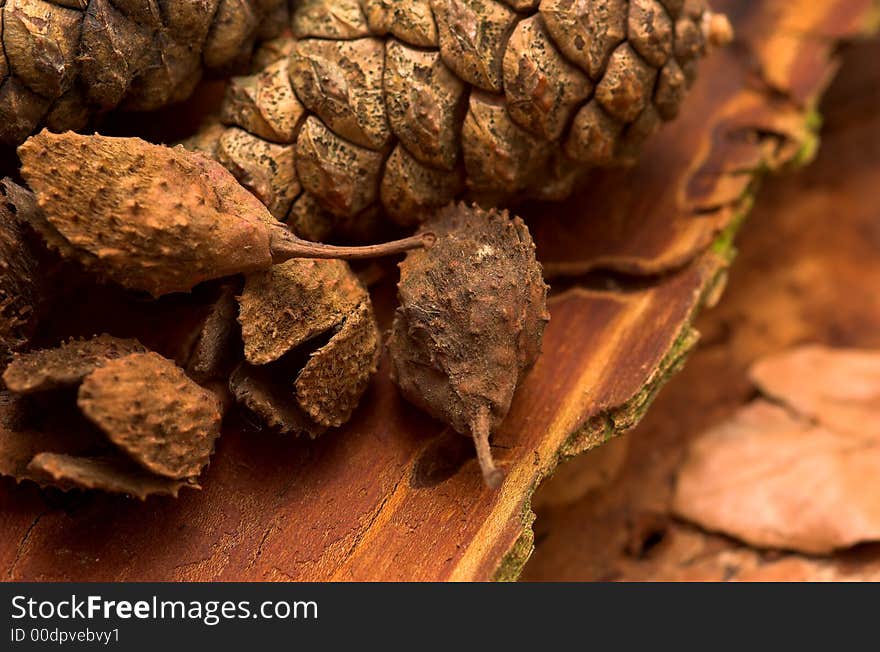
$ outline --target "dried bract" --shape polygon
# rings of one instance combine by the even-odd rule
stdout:
[[[40,453],[35,456],[27,467],[37,481],[64,489],[93,489],[134,496],[142,500],[152,495],[165,495],[177,497],[180,489],[188,486],[198,489],[198,485],[182,481],[161,477],[140,469],[130,461],[121,456],[85,457],[54,453]]]
[[[0,185],[0,361],[6,361],[10,354],[27,344],[35,328],[44,289],[40,281],[41,271],[37,252],[32,245],[24,226],[36,206],[31,194],[17,186],[21,194],[15,197],[6,192],[6,185]],[[15,186],[7,181],[3,183]]]
[[[230,387],[236,397],[271,426],[286,432],[303,432],[314,436],[327,427],[337,427],[347,422],[376,370],[380,345],[380,337],[368,293],[345,262],[330,260],[291,260],[265,272],[248,275],[240,301],[240,315],[247,365],[240,367]]]
[[[136,353],[109,362],[86,377],[79,389],[78,403],[85,416],[101,429],[109,440],[121,448],[142,467],[158,475],[174,479],[197,476],[208,463],[216,438],[220,435],[221,407],[215,394],[199,386],[170,361],[154,353]]]
[[[29,394],[78,385],[88,375],[111,360],[138,352],[146,352],[145,348],[137,341],[132,339],[121,339],[104,334],[95,338],[86,340],[71,340],[56,348],[37,350],[15,356],[3,374],[3,381],[9,390],[18,394]]]
[[[394,379],[407,399],[475,441],[478,457],[487,485],[497,487],[503,477],[495,466],[489,448],[489,437],[506,416],[518,382],[539,356],[544,327],[549,318],[546,305],[547,290],[528,229],[519,218],[510,218],[506,212],[486,211],[461,204],[446,207],[424,225],[437,234],[437,243],[429,250],[409,253],[400,266],[399,300],[389,345],[392,358]]]
[[[147,291],[155,296],[189,290],[202,281],[263,269],[288,258],[355,258],[389,254],[426,244],[424,237],[365,247],[335,247],[302,241],[269,215],[265,207],[230,175],[223,166],[199,153],[153,145],[139,139],[67,134],[57,135],[44,131],[19,147],[23,175],[37,196],[42,215],[34,223],[49,245],[128,288]]]

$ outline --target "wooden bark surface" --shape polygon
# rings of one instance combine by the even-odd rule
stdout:
[[[767,181],[738,243],[740,249],[723,302],[695,322],[703,337],[683,372],[672,379],[639,427],[609,446],[568,462],[536,496],[536,550],[522,577],[531,580],[766,580],[771,581],[880,580],[880,544],[869,543],[825,556],[756,549],[727,536],[712,534],[672,514],[673,487],[692,443],[708,431],[728,422],[742,407],[761,401],[748,370],[755,362],[797,347],[813,345],[880,351],[880,208],[875,200],[880,179],[880,81],[880,40],[847,48],[842,71],[823,103],[822,147],[815,163],[799,172]],[[863,482],[859,490],[867,497],[878,487]],[[840,409],[855,409],[857,401],[836,403]],[[827,382],[825,376],[813,374],[808,382]],[[561,478],[569,479],[564,491],[554,484]],[[598,455],[606,450],[617,450],[614,458]],[[863,420],[860,433],[873,422]],[[580,497],[568,488],[581,487]],[[786,403],[786,414],[796,414]]]
[[[257,431],[244,422],[228,423],[200,492],[186,492],[177,500],[151,499],[144,503],[98,495],[60,501],[45,498],[33,487],[0,482],[0,570],[8,580],[479,580],[515,578],[532,548],[530,493],[565,458],[587,450],[636,424],[656,391],[696,342],[691,322],[701,305],[716,299],[730,259],[732,233],[748,208],[760,173],[796,161],[812,150],[815,103],[836,69],[834,42],[862,33],[877,8],[871,0],[764,0],[716,2],[716,8],[729,13],[741,40],[705,63],[682,117],[653,141],[636,169],[599,174],[576,198],[563,204],[524,207],[550,277],[571,276],[557,282],[542,358],[518,393],[508,419],[493,441],[494,454],[509,475],[499,492],[484,489],[468,442],[404,404],[390,383],[385,362],[350,425],[315,442],[284,439]],[[392,287],[377,288],[378,304],[391,305]]]

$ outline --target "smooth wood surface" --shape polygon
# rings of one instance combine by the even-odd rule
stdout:
[[[493,442],[493,453],[509,475],[499,492],[484,488],[468,442],[404,404],[391,385],[385,362],[350,425],[315,442],[287,439],[258,431],[242,420],[228,422],[200,491],[183,492],[178,500],[151,498],[146,503],[98,495],[58,498],[7,480],[0,482],[0,573],[12,580],[471,580],[516,578],[532,547],[530,495],[563,458],[581,453],[636,424],[656,390],[677,367],[696,340],[690,323],[704,302],[715,300],[730,258],[729,234],[749,207],[760,174],[796,160],[811,148],[811,111],[836,68],[832,47],[835,40],[861,33],[874,7],[868,0],[784,1],[728,0],[715,7],[729,13],[741,37],[733,47],[708,59],[681,118],[655,140],[636,169],[601,173],[569,203],[525,207],[549,276],[574,276],[557,282],[542,358],[518,393],[509,417]],[[391,306],[394,291],[387,283],[376,288],[377,304]]]

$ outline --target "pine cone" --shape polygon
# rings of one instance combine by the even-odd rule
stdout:
[[[378,206],[403,225],[418,222],[455,197],[491,205],[510,205],[525,198],[560,199],[568,195],[579,177],[590,168],[632,162],[642,144],[664,121],[674,119],[708,44],[730,39],[729,25],[724,17],[711,14],[700,0],[307,0],[293,13],[294,40],[274,44],[261,59],[268,64],[259,74],[233,79],[221,115],[227,130],[215,132],[214,155],[266,204],[277,219],[313,224],[374,214]]]
[[[205,70],[241,69],[241,64],[249,58],[256,38],[270,38],[287,25],[288,0],[0,0],[3,55],[0,59],[0,143],[16,145],[42,125],[56,131],[83,128],[93,114],[122,105],[131,110],[150,110],[188,97]]]

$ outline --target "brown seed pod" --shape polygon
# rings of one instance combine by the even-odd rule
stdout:
[[[239,368],[231,384],[231,390],[242,403],[271,426],[284,432],[303,432],[314,437],[328,427],[337,427],[347,422],[376,370],[380,345],[379,333],[368,293],[345,262],[334,260],[291,260],[264,272],[248,275],[240,301],[240,318],[246,364]]]
[[[725,17],[710,13],[703,0],[555,0],[308,0],[293,13],[293,39],[273,47],[272,63],[261,73],[234,81],[222,121],[274,144],[295,145],[296,176],[313,209],[353,219],[375,205],[404,225],[423,219],[456,197],[509,206],[525,198],[561,199],[590,168],[632,163],[644,141],[666,121],[675,117],[694,78],[696,64],[711,44],[725,43],[732,37]],[[238,158],[230,169],[243,180],[273,176],[272,161],[255,152],[249,165]],[[288,199],[258,193],[266,205],[276,207]],[[289,50],[287,79],[283,76],[284,53]]]
[[[4,371],[2,379],[9,390],[18,394],[30,394],[79,385],[86,376],[111,360],[147,350],[137,341],[132,339],[121,339],[105,334],[86,340],[71,340],[54,349],[43,349],[16,355]]]
[[[44,452],[54,452],[77,456],[89,455],[107,448],[106,439],[81,417],[75,405],[53,402],[49,410],[42,404],[32,402],[32,397],[19,397],[6,390],[0,390],[0,476],[11,477],[18,481],[30,480],[43,485],[55,485],[45,477],[28,469],[28,465],[37,454]]]
[[[233,373],[230,379],[230,390],[236,401],[259,419],[262,424],[280,433],[307,436],[313,439],[326,432],[327,428],[315,423],[300,407],[290,385],[290,380],[295,374],[295,370],[291,372],[271,367],[259,367],[243,363]]]
[[[6,186],[0,183],[0,363],[6,362],[13,351],[19,350],[28,343],[33,333],[44,297],[44,290],[41,281],[42,272],[38,254],[24,226],[32,213],[36,211],[36,204],[31,194],[9,182],[14,191],[18,191],[15,196],[6,191]]]
[[[255,38],[273,38],[286,24],[287,0],[31,0],[7,0],[0,4],[0,125],[0,144],[17,145],[42,124],[58,131],[83,128],[91,117],[120,105],[134,110],[149,110],[187,98],[204,71],[221,73],[231,68],[240,71],[252,52]]]
[[[84,415],[104,432],[108,439],[123,450],[142,467],[160,476],[177,479],[197,476],[208,463],[216,438],[220,435],[221,407],[215,394],[201,387],[191,380],[172,362],[154,352],[133,354],[107,362],[84,379],[79,389],[77,402]]]
[[[182,487],[200,488],[193,483],[161,477],[143,470],[121,456],[108,455],[99,457],[87,457],[45,452],[35,455],[28,465],[28,470],[39,483],[52,485],[64,489],[94,489],[133,496],[143,500],[152,495],[166,495],[176,497]]]
[[[269,268],[272,264],[292,258],[355,258],[391,254],[430,243],[430,237],[417,237],[369,247],[335,247],[303,241],[270,216],[264,205],[242,187],[224,167],[199,153],[149,144],[139,139],[76,135],[72,133],[57,135],[45,131],[27,140],[19,149],[24,177],[36,195],[42,215],[33,224],[51,247],[127,288],[147,291],[155,296],[189,290],[202,281]]]
[[[437,242],[429,251],[409,253],[400,265],[399,300],[389,343],[393,376],[405,398],[474,440],[485,483],[496,488],[504,477],[492,460],[488,438],[506,416],[518,382],[539,356],[544,327],[549,318],[546,305],[547,290],[528,229],[519,218],[510,219],[506,212],[487,211],[459,204],[444,208],[424,226],[436,232]]]

